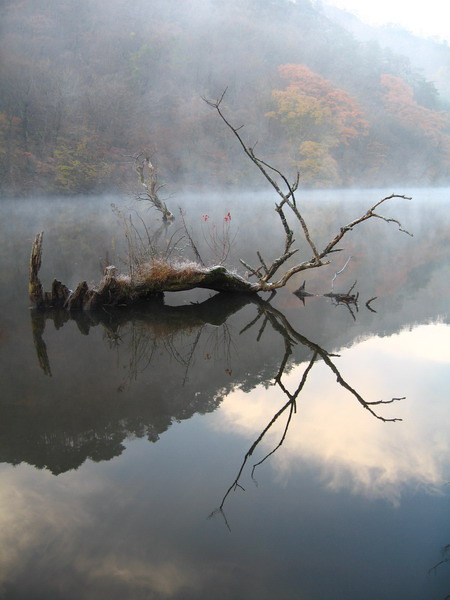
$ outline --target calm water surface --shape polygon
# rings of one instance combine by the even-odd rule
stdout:
[[[448,287],[450,276],[449,190],[404,190],[415,198],[412,202],[397,200],[379,212],[399,220],[415,237],[398,233],[396,225],[372,221],[350,235],[332,266],[306,276],[306,289],[315,294],[329,293],[333,276],[352,255],[346,270],[335,279],[334,291],[359,291],[359,307],[338,305],[322,295],[301,300],[291,292],[303,282],[302,277],[270,301],[215,296],[211,293],[166,295],[165,304],[68,318],[59,314],[33,315],[27,303],[27,261],[34,233],[45,230],[42,278],[47,289],[55,276],[73,288],[79,280],[98,281],[104,258],[117,263],[123,252],[121,231],[109,204],[125,205],[119,198],[3,201],[0,206],[1,287],[0,342],[0,596],[9,599],[298,599],[441,599],[450,593],[450,565],[442,551],[450,541],[450,454],[449,429],[450,337]],[[280,255],[270,195],[204,195],[181,198],[202,251],[207,251],[215,223],[220,230],[224,214],[231,210],[234,240],[231,264],[241,257],[252,263],[258,247],[269,257]],[[312,192],[307,208],[320,241],[325,241],[336,227],[363,213],[385,191]]]

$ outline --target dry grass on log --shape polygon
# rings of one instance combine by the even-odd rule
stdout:
[[[206,273],[208,269],[194,262],[189,261],[183,262],[169,262],[162,260],[156,259],[152,261],[141,265],[135,271],[133,278],[136,282],[144,284],[149,284],[163,288],[168,284],[179,283],[181,284],[189,282],[197,275]]]

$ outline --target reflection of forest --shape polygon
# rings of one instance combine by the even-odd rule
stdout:
[[[2,443],[1,460],[16,464],[24,460],[41,468],[46,467],[56,474],[77,467],[89,458],[95,461],[112,459],[124,450],[122,443],[129,436],[145,437],[154,443],[172,422],[190,418],[195,412],[204,413],[214,410],[220,402],[220,384],[215,388],[213,380],[218,380],[216,370],[209,368],[207,377],[199,377],[198,370],[204,371],[205,362],[222,355],[225,362],[230,343],[226,323],[227,317],[247,303],[246,297],[214,297],[202,303],[175,308],[163,305],[147,306],[143,310],[90,313],[78,313],[72,317],[81,333],[88,336],[91,328],[99,325],[103,332],[103,345],[109,354],[117,354],[118,364],[111,368],[99,365],[94,344],[89,360],[91,374],[77,369],[62,381],[60,390],[50,384],[43,392],[45,397],[24,407],[16,404],[9,405],[3,413],[1,432]],[[69,321],[66,312],[50,312],[32,314],[33,335],[40,366],[48,376],[52,377],[51,362],[43,336],[47,319],[52,320],[57,330]],[[213,331],[204,331],[208,324]],[[77,360],[71,352],[70,360]],[[70,344],[70,337],[64,342]]]
[[[223,396],[237,386],[245,391],[274,380],[285,352],[285,339],[268,322],[260,334],[263,316],[253,328],[245,328],[257,316],[259,308],[245,297],[214,297],[201,304],[172,307],[166,305],[113,313],[79,314],[78,318],[69,320],[66,314],[48,313],[33,319],[33,333],[41,369],[20,312],[26,293],[21,286],[10,281],[25,282],[29,243],[22,213],[20,220],[22,231],[13,238],[14,230],[0,241],[5,254],[12,262],[3,271],[2,305],[12,307],[1,316],[2,388],[0,435],[0,460],[14,464],[24,461],[57,473],[79,466],[87,459],[106,460],[121,453],[126,437],[135,436],[155,440],[175,421],[214,410]],[[439,203],[430,211],[418,207],[418,215],[398,215],[415,234],[415,240],[399,235],[386,236],[380,245],[375,226],[351,237],[343,254],[336,257],[336,268],[342,266],[349,254],[354,255],[345,273],[340,276],[335,289],[342,292],[357,278],[362,306],[355,322],[344,307],[332,306],[327,298],[306,298],[306,308],[293,293],[279,294],[274,302],[297,331],[330,352],[351,345],[355,339],[373,334],[388,335],[414,323],[448,318],[448,215]],[[70,281],[96,273],[99,257],[108,237],[109,226],[88,234],[82,247],[77,236],[54,242],[48,269]],[[338,211],[336,204],[323,203],[316,208],[320,234],[349,213],[360,212],[351,206]],[[236,248],[236,256],[247,256],[250,248],[258,247],[256,236],[263,235],[271,252],[277,252],[276,240],[269,236],[270,223],[263,222],[260,228],[249,228],[244,247]],[[309,276],[306,286],[312,293],[328,292],[333,270]],[[311,348],[298,343],[293,348],[286,367],[311,360]],[[375,294],[379,297],[372,305],[377,315],[364,309],[364,301]],[[261,197],[248,196],[247,211],[260,206]],[[51,230],[60,231],[60,220],[68,216],[54,211],[51,216],[57,220]],[[30,235],[35,232],[35,223],[25,219]],[[71,265],[67,258],[78,252],[79,261]]]
[[[32,313],[32,332],[41,371],[33,371],[22,400],[4,405],[0,429],[1,443],[0,460],[14,464],[24,461],[57,474],[78,467],[88,458],[95,461],[108,460],[122,453],[124,440],[131,437],[144,437],[153,442],[175,421],[188,419],[196,413],[211,412],[217,408],[224,394],[236,387],[246,390],[276,380],[282,391],[281,376],[297,362],[323,360],[333,369],[332,355],[297,332],[284,315],[270,304],[253,296],[232,294],[215,296],[201,303],[174,307],[158,303],[140,310],[73,314],[69,319],[67,312]],[[60,351],[54,356],[43,338],[52,337],[45,325],[52,320],[57,330],[66,325],[65,335],[53,332],[60,344]],[[357,400],[372,412],[372,408],[350,387],[346,387]],[[91,344],[85,337],[95,335]],[[74,320],[78,329],[70,327]]]

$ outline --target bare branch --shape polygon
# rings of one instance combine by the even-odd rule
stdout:
[[[268,270],[267,265],[265,263],[259,251],[257,251],[257,255],[266,274],[267,276]]]
[[[281,171],[257,157],[254,153],[253,148],[249,148],[250,155],[253,161],[259,163],[272,170],[279,175],[284,182],[289,192],[286,196],[286,198],[290,198],[294,207],[296,204],[296,202],[294,193],[298,187],[300,175],[297,170],[296,179],[293,185],[289,183],[286,177]]]
[[[260,275],[260,270],[262,267],[255,269],[249,265],[244,261],[241,258],[240,261],[241,263],[250,273],[258,278],[260,278],[261,274]]]
[[[184,216],[183,210],[179,207],[179,211],[181,218],[184,230],[189,241],[189,243],[193,251],[196,258],[202,266],[206,266],[203,260],[193,239],[187,227]]]
[[[385,197],[372,206],[365,214],[341,228],[339,233],[328,244],[321,253],[320,256],[323,257],[327,256],[340,241],[348,231],[350,231],[357,225],[373,217],[381,218],[386,221],[386,219],[374,213],[374,210],[380,205],[386,201],[395,198],[399,198],[409,200],[412,198],[404,195],[392,194]],[[405,230],[400,229],[411,236],[411,234]],[[396,223],[400,225],[398,221],[395,221]]]
[[[230,123],[221,110],[221,104],[227,91],[226,87],[219,99],[215,101],[210,100],[202,96],[202,99],[210,106],[215,109],[224,123],[231,131],[236,138],[246,154],[258,168],[264,176],[274,188],[283,200],[285,200],[286,196],[275,181],[261,165],[259,161],[255,159],[251,149],[245,144],[238,132],[243,127],[241,126],[237,128]]]
[[[387,218],[381,215],[374,213],[373,212],[372,216],[380,219],[383,220],[388,223],[394,223],[398,225],[400,231],[404,233],[405,233],[411,237],[414,237],[412,233],[403,228],[402,224],[397,220],[393,218]]]
[[[321,256],[320,256],[314,243],[310,235],[309,230],[305,221],[298,209],[293,203],[288,200],[287,199],[287,203],[299,221],[301,225],[306,239],[313,252],[315,258],[318,263],[320,263]],[[317,265],[320,266],[320,264]]]

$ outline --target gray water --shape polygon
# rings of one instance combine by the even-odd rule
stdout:
[[[450,475],[449,412],[450,340],[448,285],[450,272],[449,189],[404,190],[413,200],[394,199],[379,212],[400,221],[415,237],[400,233],[395,223],[368,222],[350,234],[329,267],[293,280],[287,289],[260,303],[239,297],[221,297],[207,291],[165,295],[165,304],[67,317],[53,314],[36,315],[28,309],[27,264],[34,233],[45,231],[42,279],[47,290],[54,276],[73,288],[81,280],[98,281],[106,257],[120,267],[125,252],[121,228],[109,205],[113,202],[127,212],[136,208],[119,197],[1,201],[1,283],[0,346],[2,391],[0,402],[0,596],[6,598],[60,599],[137,598],[214,599],[246,598],[440,599],[450,593],[450,566],[441,550],[450,542]],[[270,195],[245,193],[238,197],[224,194],[187,195],[175,201],[183,206],[202,253],[208,254],[214,224],[221,233],[223,216],[231,211],[233,246],[229,262],[237,266],[239,256],[253,264],[258,247],[268,258],[278,256],[282,245]],[[320,243],[387,192],[383,190],[306,193],[305,210]],[[348,291],[357,279],[358,306],[339,305],[321,295],[330,291],[333,276],[352,257],[347,267],[334,281],[334,291]],[[314,296],[303,301],[292,293],[303,281]],[[143,211],[150,228],[156,215]],[[363,404],[404,397],[389,404]],[[177,247],[187,256],[189,252],[182,240]]]

